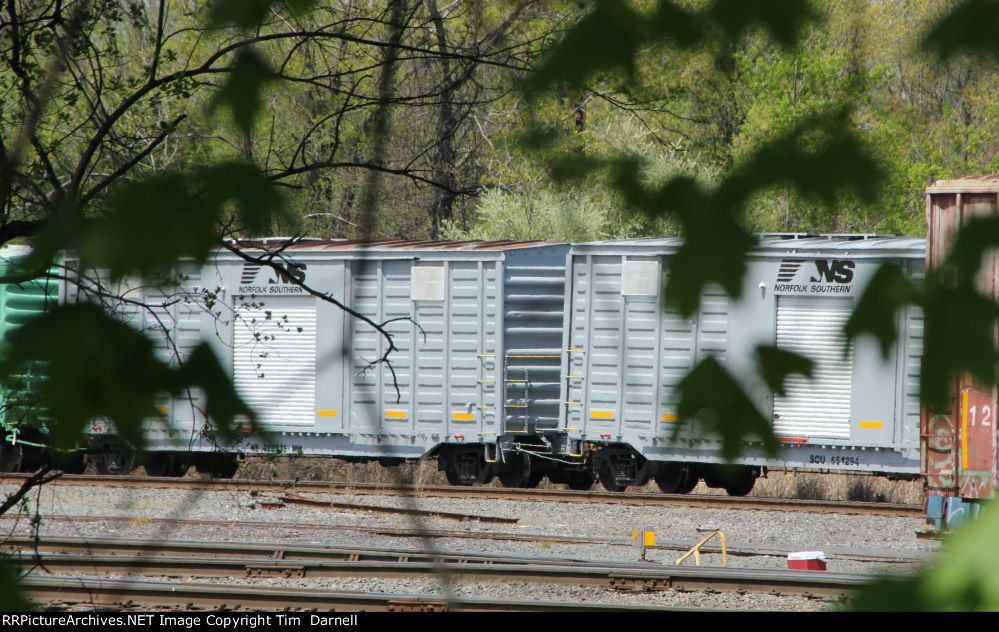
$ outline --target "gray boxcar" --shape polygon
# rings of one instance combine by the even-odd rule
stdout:
[[[662,308],[660,291],[680,239],[634,239],[573,245],[569,256],[570,282],[566,303],[566,328],[569,338],[564,373],[562,424],[570,445],[583,444],[602,483],[611,490],[645,482],[651,474],[665,491],[688,491],[702,478],[711,486],[727,488],[731,494],[747,493],[763,467],[861,471],[914,476],[919,474],[919,420],[918,375],[922,346],[922,314],[913,307],[898,318],[902,341],[884,361],[874,340],[862,337],[847,347],[841,330],[862,290],[880,264],[893,261],[915,277],[923,273],[924,239],[871,236],[838,236],[764,235],[750,257],[741,299],[735,302],[720,290],[704,292],[700,313],[688,320]],[[676,409],[675,386],[703,357],[716,356],[746,387],[749,394],[772,423],[782,447],[776,458],[767,457],[759,444],[747,443],[738,462],[742,468],[719,468],[719,442],[695,422],[682,427],[674,440]],[[787,396],[775,397],[761,381],[755,368],[755,348],[764,343],[807,355],[816,363],[812,381],[796,374],[787,381]]]
[[[134,288],[129,297],[148,301],[154,308],[121,315],[157,338],[166,357],[181,357],[202,340],[208,341],[232,377],[238,391],[255,410],[276,441],[269,444],[249,435],[234,444],[220,445],[213,437],[200,409],[200,395],[162,403],[167,421],[151,425],[152,456],[147,469],[156,474],[174,474],[187,461],[221,475],[235,469],[231,456],[214,454],[219,448],[231,455],[274,451],[391,463],[435,453],[452,483],[485,482],[498,470],[515,484],[528,474],[515,467],[503,473],[504,455],[496,453],[499,439],[558,432],[560,406],[560,367],[567,244],[548,242],[429,242],[389,241],[370,243],[310,240],[295,244],[281,252],[282,272],[224,251],[203,268],[185,267],[183,284],[174,288]],[[391,334],[396,349],[381,363],[388,341],[369,324],[292,282],[297,278],[320,294],[327,294],[381,325]],[[246,249],[245,254],[255,258],[265,251]]]

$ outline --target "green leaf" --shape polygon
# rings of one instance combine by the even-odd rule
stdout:
[[[268,62],[256,51],[244,48],[239,51],[222,87],[218,90],[210,106],[211,112],[220,106],[229,109],[236,125],[245,134],[249,134],[252,130],[254,120],[261,107],[263,88],[274,79],[274,74]]]
[[[623,70],[629,78],[634,78],[634,58],[637,48],[643,39],[643,19],[625,3],[614,0],[597,0],[592,11],[575,24],[542,62],[540,66],[523,81],[522,89],[529,98],[557,83],[579,84],[596,71],[615,69]]]
[[[146,277],[167,274],[180,257],[189,256],[202,262],[217,244],[217,223],[221,209],[208,207],[198,196],[189,177],[176,171],[150,176],[124,186],[113,199],[112,208],[108,214],[90,224],[78,239],[78,249],[84,267],[105,267],[112,278],[120,278],[134,272]],[[66,246],[74,246],[71,240]]]
[[[239,162],[227,162],[204,168],[196,174],[199,188],[205,197],[204,203],[210,210],[223,209],[228,202],[234,203],[237,211],[238,229],[251,235],[258,235],[270,232],[274,220],[279,217],[285,221],[291,220],[284,211],[285,207],[285,200],[273,183],[255,165]]]
[[[970,611],[999,611],[999,550],[994,539],[999,530],[999,504],[991,500],[983,507],[980,515],[948,537],[943,552],[936,562],[922,574],[914,577],[882,579],[864,588],[848,602],[847,608],[857,611],[922,611],[926,612],[945,611],[963,612]]]
[[[999,39],[995,35],[999,30],[999,3],[994,0],[967,0],[948,13],[931,28],[922,41],[922,49],[935,55],[941,60],[946,61],[963,54],[989,59],[999,58]]]
[[[784,134],[761,146],[725,179],[718,192],[718,204],[741,205],[755,192],[775,186],[791,185],[803,196],[827,204],[834,204],[840,196],[851,192],[866,202],[875,201],[883,172],[882,167],[871,155],[850,125],[846,110],[836,109],[807,118]]]
[[[0,371],[5,383],[19,374],[19,368],[31,362],[44,362],[46,377],[35,385],[38,404],[57,422],[52,425],[52,443],[58,447],[72,446],[78,441],[87,422],[96,418],[111,421],[121,439],[139,449],[144,447],[144,421],[160,416],[156,404],[161,395],[184,397],[193,388],[200,389],[205,395],[205,411],[223,437],[233,437],[235,417],[243,415],[253,424],[256,417],[235,391],[224,370],[206,343],[198,346],[177,369],[159,360],[153,341],[141,332],[111,316],[99,305],[87,303],[62,304],[27,322],[9,335],[6,356],[0,366]]]
[[[762,27],[769,31],[776,41],[787,48],[796,44],[800,33],[804,26],[817,20],[818,16],[809,0],[782,0],[778,2],[771,0],[717,0],[709,9],[707,15],[721,27],[728,40],[735,41],[747,31],[755,26]]]
[[[247,28],[251,28],[262,25],[272,13],[272,9],[279,6],[284,6],[292,15],[301,15],[311,8],[315,4],[315,0],[216,0],[212,5],[210,12],[211,25],[217,28],[232,26]]]
[[[257,167],[239,162],[229,162],[200,169],[191,174],[174,172],[152,175],[124,186],[113,199],[111,209],[106,215],[83,226],[77,235],[44,233],[40,238],[47,251],[54,245],[79,251],[84,268],[96,267],[106,269],[111,278],[116,279],[135,274],[147,278],[167,276],[181,258],[188,257],[202,263],[219,246],[220,223],[230,218],[235,229],[253,235],[268,232],[275,217],[283,217],[285,213],[284,199],[270,180]]]
[[[81,435],[86,423],[91,419],[106,418],[112,421],[123,439],[137,446],[143,445],[142,421],[157,415],[154,399],[170,381],[169,369],[155,357],[152,341],[136,330],[109,316],[97,305],[81,303],[55,307],[51,311],[30,320],[10,334],[7,356],[0,367],[5,378],[17,374],[17,367],[33,361],[43,361],[47,368],[47,378],[36,384],[38,402],[57,421],[52,426],[52,442],[61,447],[72,446]]]
[[[700,206],[688,206],[678,214],[683,228],[684,240],[671,262],[670,272],[664,296],[667,303],[675,306],[684,315],[692,315],[698,310],[703,292],[710,285],[715,284],[723,288],[730,297],[738,298],[742,291],[742,279],[745,274],[747,256],[757,240],[727,209],[711,204]]]
[[[897,312],[909,303],[921,303],[922,297],[920,290],[904,271],[895,264],[883,264],[875,273],[859,298],[850,317],[845,326],[845,335],[851,340],[865,333],[873,335],[878,342],[883,357],[887,359],[898,337],[897,326],[898,321]]]
[[[761,345],[756,348],[757,362],[760,373],[770,390],[777,395],[785,395],[784,382],[788,375],[799,374],[811,379],[814,362],[808,358],[793,352],[767,345]]]
[[[234,389],[228,375],[213,351],[205,342],[195,348],[177,372],[177,391],[182,392],[189,387],[197,387],[203,390],[205,397],[204,413],[215,422],[214,426],[223,439],[236,439],[236,422],[240,416],[245,417],[255,426],[256,415],[238,395]]]
[[[924,348],[920,380],[922,401],[933,410],[946,410],[951,396],[951,378],[966,369],[982,384],[990,386],[996,384],[996,366],[999,361],[995,339],[996,321],[999,316],[999,305],[994,300],[981,296],[969,283],[951,287],[943,285],[934,274],[928,277],[925,308]]]
[[[709,356],[698,364],[677,386],[678,402],[677,411],[680,422],[695,420],[701,422],[708,431],[718,433],[721,439],[721,455],[727,462],[737,458],[744,442],[755,439],[761,441],[768,454],[775,455],[779,447],[769,422],[756,407],[736,380],[715,358]]]
[[[16,568],[5,559],[0,556],[0,596],[0,611],[7,612],[28,612],[33,609],[29,602],[22,595],[17,582],[18,574]]]
[[[954,275],[947,279],[947,283],[972,283],[982,266],[984,256],[999,247],[999,216],[989,215],[973,217],[962,226],[946,259],[938,268],[938,274],[942,279],[948,275]]]

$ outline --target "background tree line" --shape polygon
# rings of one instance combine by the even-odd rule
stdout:
[[[847,107],[854,130],[886,171],[875,197],[816,204],[781,186],[757,193],[747,209],[747,222],[756,231],[922,233],[922,187],[933,179],[997,170],[999,88],[991,63],[969,58],[946,64],[915,52],[921,37],[956,2],[847,0],[808,3],[816,17],[789,48],[758,28],[695,50],[661,41],[636,55],[635,80],[626,84],[613,75],[591,77],[585,85],[562,87],[531,103],[515,87],[551,44],[592,9],[588,2],[447,3],[412,0],[402,13],[391,88],[382,95],[378,82],[391,26],[387,3],[337,2],[289,12],[297,4],[244,3],[264,7],[252,28],[211,28],[219,15],[198,2],[105,0],[89,3],[73,42],[61,42],[61,30],[79,2],[7,1],[0,14],[5,72],[0,75],[0,152],[18,150],[19,166],[3,176],[1,241],[31,235],[55,203],[70,192],[96,209],[120,182],[151,173],[238,158],[256,166],[286,195],[289,214],[271,221],[272,233],[352,238],[367,232],[384,238],[498,237],[587,239],[676,233],[676,223],[635,218],[607,179],[594,176],[567,186],[550,181],[543,156],[520,143],[529,126],[541,121],[560,131],[558,147],[589,156],[632,154],[644,160],[643,176],[649,183],[686,173],[706,183],[752,156],[753,149],[820,111]],[[381,173],[376,225],[362,229],[365,186],[373,169]],[[54,54],[63,47],[65,70],[47,82]],[[38,118],[23,148],[15,144],[22,122]],[[387,131],[381,149],[373,142],[380,115]],[[656,3],[633,3],[647,10]]]
[[[46,273],[65,251],[80,254],[80,269],[105,268],[111,279],[163,277],[182,256],[201,261],[232,237],[305,233],[327,237],[456,237],[589,239],[614,236],[683,233],[686,238],[663,296],[684,314],[695,313],[702,288],[715,283],[737,297],[753,230],[924,233],[921,189],[932,179],[994,170],[998,3],[992,0],[939,2],[892,0],[750,2],[739,0],[450,3],[427,0],[313,2],[309,0],[219,0],[209,5],[186,0],[4,0],[0,19],[0,244],[26,239],[35,249],[26,269],[2,280],[12,282]],[[23,363],[42,361],[51,368],[40,401],[55,419],[53,436],[71,442],[89,418],[108,418],[137,446],[157,395],[198,387],[206,393],[208,413],[223,433],[237,415],[252,415],[209,352],[170,363],[157,357],[147,338],[90,305],[58,306],[12,335],[0,361],[5,378]],[[979,295],[972,282],[983,252],[999,244],[999,226],[982,224],[975,240],[959,241],[948,279],[932,275],[916,286],[887,270],[860,301],[847,333],[894,340],[893,310],[913,302],[928,310],[922,393],[938,401],[951,372],[970,369],[986,384],[996,381],[995,301]],[[908,581],[873,606],[990,607],[996,605],[994,512],[963,539],[939,572]],[[715,419],[732,447],[746,435],[774,444],[769,426],[724,368],[709,359],[695,369],[681,387],[680,416]],[[809,363],[764,348],[758,359],[761,372],[776,391],[787,373],[810,371]],[[964,332],[933,326],[975,320]],[[921,590],[915,605],[900,595]],[[11,496],[0,512],[21,501]]]

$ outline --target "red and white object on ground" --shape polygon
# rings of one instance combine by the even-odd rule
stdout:
[[[795,552],[788,554],[788,568],[796,570],[819,570],[824,571],[827,567],[825,555],[823,551],[804,551],[800,552]]]

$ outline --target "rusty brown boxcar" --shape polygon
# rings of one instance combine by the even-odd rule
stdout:
[[[925,475],[927,519],[935,527],[955,526],[978,512],[981,500],[994,496],[999,468],[997,457],[996,388],[978,383],[971,375],[963,373],[954,378],[951,385],[951,403],[945,411],[931,411],[924,405],[921,419],[922,459]],[[926,189],[926,211],[928,230],[926,260],[927,270],[939,267],[950,252],[960,227],[976,216],[996,214],[999,210],[999,175],[937,181]],[[996,300],[999,260],[994,251],[984,257],[977,281],[979,292]]]

